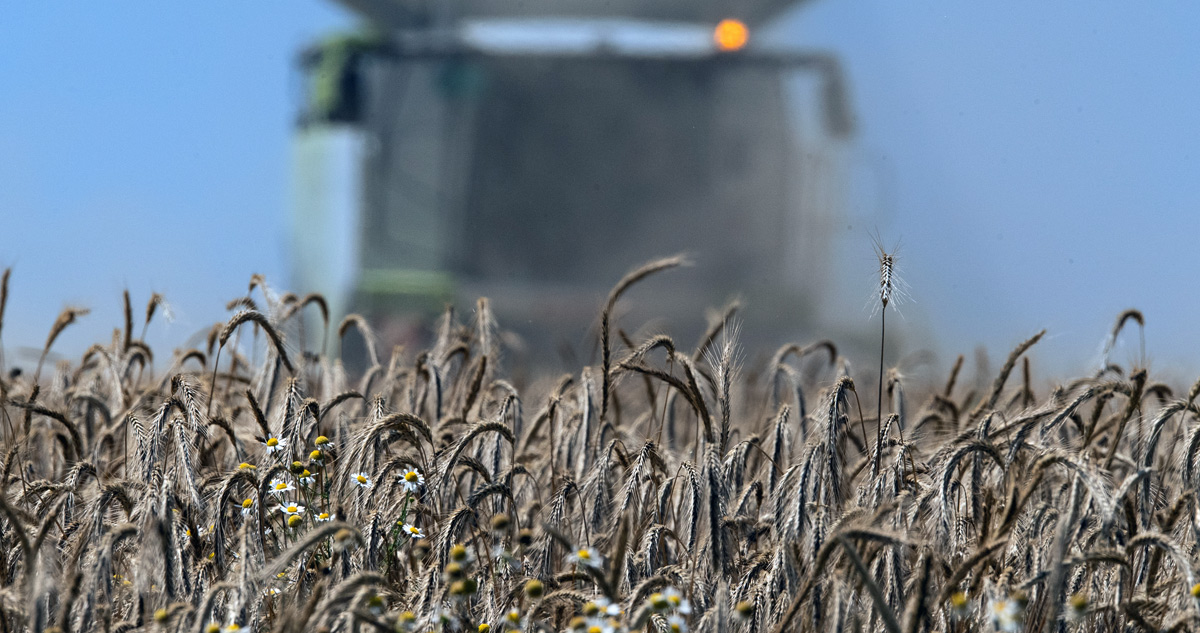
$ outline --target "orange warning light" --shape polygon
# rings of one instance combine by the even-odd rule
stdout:
[[[714,30],[713,36],[716,46],[723,51],[735,51],[744,48],[748,42],[749,34],[747,25],[739,20],[731,19],[724,19],[718,23]]]

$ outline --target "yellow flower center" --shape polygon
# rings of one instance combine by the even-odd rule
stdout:
[[[275,484],[275,490],[283,490],[287,488],[287,484],[283,482],[282,482]]]
[[[593,625],[588,628],[588,633],[602,633],[602,628],[598,625]]]
[[[419,475],[414,471],[409,471],[404,476],[405,480],[410,483],[415,483],[418,479]]]
[[[577,553],[578,558],[582,560],[590,560],[591,556],[590,552],[586,549],[580,549]]]
[[[360,474],[356,476],[356,480],[360,483],[366,483],[367,481],[367,477],[361,474]]]
[[[256,467],[248,463],[244,462],[240,464],[239,464],[238,468],[241,469],[256,469]]]
[[[309,470],[305,469],[304,469],[301,475],[302,477],[306,477],[311,476],[311,472]]]
[[[415,526],[410,526],[408,529],[410,533],[414,534],[418,534],[420,529]]]
[[[246,509],[250,508],[253,504],[253,500],[250,498],[246,498],[242,503],[242,507]]]
[[[322,435],[317,437],[315,441],[316,445],[320,446],[325,444],[329,442],[329,439],[325,436]]]
[[[277,438],[272,437],[267,440],[266,445],[269,447],[273,447],[278,446],[279,442]]]
[[[681,597],[677,595],[669,595],[668,600],[675,606],[681,605]]]
[[[236,631],[240,630],[240,626],[236,624],[231,624],[227,627],[229,631]]]
[[[327,513],[321,513],[318,518],[319,518],[323,520],[329,519],[330,515]]]
[[[518,611],[515,610],[508,612],[507,617],[508,620],[513,623],[518,623],[520,619],[520,614]]]
[[[287,512],[292,513],[294,513],[298,511],[298,510],[297,506],[292,505],[294,506],[288,506],[287,508]]]
[[[315,460],[320,460],[322,457],[321,451],[317,450],[315,450],[310,453],[310,459]]]

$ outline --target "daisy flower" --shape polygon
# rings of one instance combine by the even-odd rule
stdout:
[[[373,484],[369,476],[366,472],[352,473],[351,478],[356,484],[362,488],[367,489],[371,488]]]
[[[281,505],[279,507],[279,511],[288,516],[297,515],[302,514],[305,510],[305,506],[296,504]]]
[[[610,619],[606,620],[599,618],[587,618],[584,630],[588,633],[615,633],[617,628],[615,620]]]
[[[953,616],[959,618],[966,618],[970,613],[970,604],[968,596],[963,592],[956,592],[949,598],[950,609]]]
[[[270,492],[276,496],[279,497],[290,491],[295,490],[295,487],[289,482],[279,479],[274,479],[271,484],[271,488]]]
[[[299,477],[299,481],[301,485],[306,487],[311,486],[315,484],[315,479],[310,471],[306,469],[304,469]]]
[[[513,569],[519,571],[522,566],[522,561],[516,558],[512,552],[500,545],[495,545],[492,550],[492,557],[499,564],[507,565]]]
[[[588,547],[583,547],[568,556],[569,564],[582,565],[598,569],[602,566],[602,560],[600,554],[592,548]]]
[[[993,627],[998,630],[1007,633],[1016,633],[1021,630],[1024,617],[1023,609],[1017,600],[1011,598],[996,600],[991,603],[990,614],[990,620]]]
[[[620,606],[614,603],[604,596],[599,596],[585,604],[583,608],[584,614],[591,617],[608,616],[618,616],[621,612]]]
[[[664,596],[673,609],[677,610],[681,615],[689,615],[692,611],[690,604],[687,599],[683,597],[682,593],[677,589],[673,587],[668,587],[664,592]]]
[[[270,455],[282,450],[286,447],[286,441],[275,437],[270,437],[265,441],[266,453]]]
[[[242,509],[242,513],[244,517],[248,517],[252,513],[254,505],[254,500],[251,498],[246,498],[241,505]]]
[[[1079,622],[1088,614],[1089,600],[1086,594],[1080,593],[1075,593],[1069,598],[1066,616],[1069,622]]]
[[[411,536],[415,540],[425,538],[425,534],[419,528],[414,525],[409,523],[405,523],[402,528],[403,532]]]
[[[403,485],[406,492],[416,492],[425,483],[425,479],[418,469],[414,468],[405,472],[402,476]]]
[[[322,522],[329,522],[333,517],[329,513],[323,512],[318,514],[315,521]]]
[[[678,614],[673,614],[667,618],[668,630],[672,633],[686,633],[688,629],[686,621]]]

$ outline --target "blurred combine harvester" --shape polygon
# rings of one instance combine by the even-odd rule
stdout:
[[[811,319],[830,275],[830,239],[837,209],[838,172],[831,154],[852,126],[838,62],[828,54],[767,45],[755,37],[760,25],[795,3],[779,0],[342,0],[367,21],[362,33],[329,38],[301,54],[307,98],[298,123],[292,281],[297,290],[323,292],[337,317],[351,310],[366,314],[393,341],[413,337],[419,317],[435,315],[449,303],[469,309],[477,296],[489,296],[502,325],[534,338],[579,341],[583,328],[594,322],[606,291],[631,267],[656,257],[687,251],[697,266],[648,283],[630,306],[667,317],[676,335],[700,331],[705,307],[719,306],[735,293],[746,299],[748,330],[759,334],[795,329]],[[798,78],[810,79],[815,99],[793,99]],[[815,113],[822,123],[801,137],[799,122]]]

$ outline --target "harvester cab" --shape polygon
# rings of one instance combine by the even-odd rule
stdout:
[[[819,299],[837,205],[837,143],[853,126],[840,67],[834,56],[759,40],[758,28],[793,3],[774,0],[741,3],[667,0],[563,0],[423,2],[344,0],[368,24],[361,32],[329,38],[299,56],[307,90],[297,130],[293,286],[325,294],[334,313],[363,312],[392,341],[416,337],[416,325],[451,303],[471,307],[476,296],[488,296],[501,322],[528,336],[566,338],[595,319],[598,304],[611,284],[633,265],[664,255],[687,251],[698,265],[656,292],[654,312],[703,325],[703,310],[738,292],[757,305],[766,331],[785,314],[793,326]],[[796,108],[817,108],[824,123],[821,134],[800,138]],[[816,80],[816,99],[800,104],[789,94],[789,80],[800,75]]]

